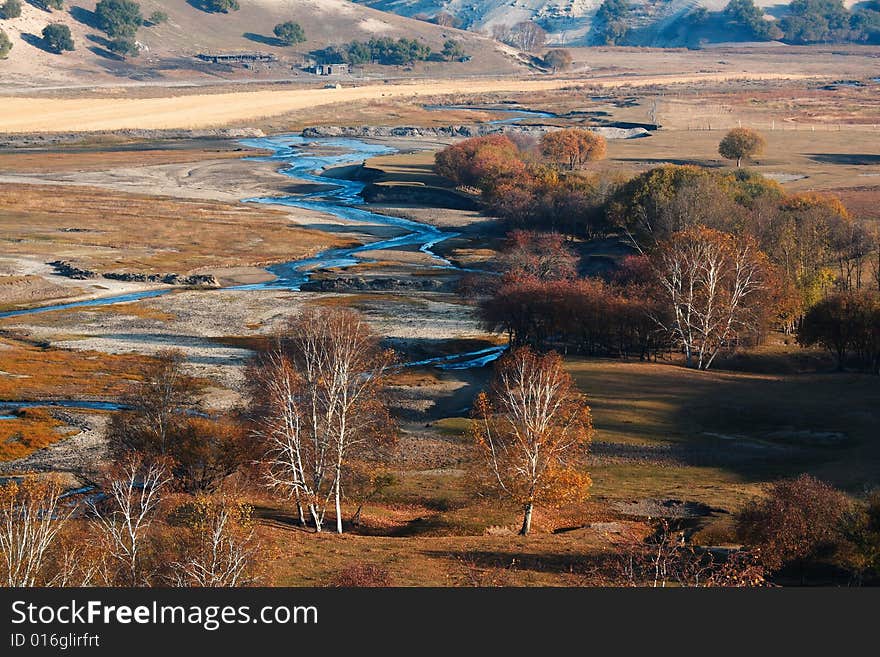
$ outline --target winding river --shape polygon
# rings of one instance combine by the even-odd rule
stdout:
[[[249,198],[245,202],[290,206],[329,214],[349,222],[399,229],[403,234],[354,247],[331,249],[309,258],[272,265],[267,269],[276,277],[271,281],[226,289],[249,290],[274,289],[299,290],[315,271],[328,268],[343,269],[364,262],[364,253],[413,245],[431,257],[429,267],[444,269],[462,270],[433,250],[437,244],[458,234],[423,223],[373,212],[363,207],[364,202],[361,196],[365,183],[356,180],[334,179],[323,176],[322,171],[333,167],[359,164],[371,157],[396,153],[397,149],[388,146],[347,138],[321,138],[308,140],[297,134],[244,140],[242,145],[271,151],[273,155],[250,159],[279,162],[281,173],[300,180],[320,184],[319,191],[294,196]],[[172,292],[174,288],[163,288],[74,302],[50,305],[0,313],[0,318],[23,316],[46,312],[137,301],[161,296]],[[475,351],[412,362],[405,366],[433,366],[443,369],[463,369],[483,366],[499,357],[504,347],[492,347]],[[509,113],[511,117],[488,122],[495,125],[516,123],[529,118],[551,118],[552,114],[512,108],[492,108],[491,111]],[[6,404],[0,401],[0,419],[9,418],[1,412],[12,406],[46,405],[50,402],[26,402]],[[485,111],[489,108],[466,106],[427,106],[429,110],[451,109]],[[87,408],[88,402],[72,402],[58,401],[53,404],[74,408]]]

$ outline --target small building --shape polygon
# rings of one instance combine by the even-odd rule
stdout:
[[[316,64],[310,68],[310,73],[321,76],[332,76],[347,75],[350,70],[348,63],[334,63],[332,64]]]
[[[249,64],[261,62],[265,63],[278,61],[276,56],[272,54],[253,52],[240,52],[236,53],[200,53],[196,55],[197,59],[215,64]]]

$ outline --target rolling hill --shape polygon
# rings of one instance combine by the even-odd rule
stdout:
[[[182,84],[234,81],[310,80],[315,78],[302,70],[308,52],[331,45],[378,37],[418,39],[439,51],[447,38],[459,39],[473,59],[465,63],[427,62],[406,74],[442,76],[487,72],[500,73],[516,71],[520,66],[506,48],[481,35],[443,27],[340,0],[240,0],[241,10],[229,13],[207,13],[196,7],[197,0],[140,0],[141,12],[146,17],[158,9],[168,14],[168,23],[140,28],[135,38],[142,48],[141,55],[123,61],[108,51],[106,35],[95,27],[94,0],[68,0],[64,9],[48,12],[26,2],[20,18],[0,20],[0,26],[15,45],[6,60],[0,60],[0,90],[19,87],[95,85]],[[232,53],[245,51],[271,53],[280,61],[248,67],[209,64],[194,58],[198,53]],[[70,26],[76,49],[58,56],[45,50],[39,34],[48,23],[62,23]],[[275,24],[288,20],[300,21],[306,31],[307,43],[285,48],[271,35]],[[366,75],[395,77],[404,73],[398,67],[377,67]]]
[[[603,0],[355,0],[367,6],[405,16],[422,16],[429,19],[442,11],[454,16],[462,28],[490,34],[497,28],[513,25],[521,21],[534,21],[549,32],[549,44],[578,46],[593,45],[603,42],[598,32],[602,22],[595,16]],[[626,20],[628,28],[627,45],[636,45],[661,47],[693,45],[698,42],[747,41],[751,35],[742,30],[732,29],[710,13],[723,11],[729,0],[629,0],[630,12]],[[788,3],[771,0],[755,0],[756,5],[764,9],[767,17],[779,18],[787,12]],[[699,27],[699,34],[685,18],[699,7],[710,12],[708,21]],[[858,0],[844,0],[844,5],[850,8],[867,4]]]

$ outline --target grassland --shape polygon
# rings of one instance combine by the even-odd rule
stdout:
[[[118,193],[90,187],[0,184],[3,206],[0,210],[0,249],[6,255],[34,256],[45,260],[68,259],[85,268],[98,271],[159,272],[193,272],[201,269],[261,265],[305,257],[332,246],[340,246],[350,242],[328,234],[291,225],[288,213],[256,206]]]
[[[111,131],[129,129],[179,129],[212,128],[277,116],[296,111],[309,111],[337,104],[393,98],[434,97],[461,93],[461,80],[441,80],[383,85],[370,84],[342,89],[309,88],[292,90],[269,90],[171,96],[151,98],[51,98],[13,96],[2,99],[6,110],[0,118],[0,132],[15,133]],[[795,79],[806,77],[800,74],[736,72],[722,73],[586,79],[574,81],[560,78],[522,79],[479,79],[468,82],[467,89],[469,94],[540,91],[568,88],[576,83],[587,84],[600,89],[698,83],[702,81]]]
[[[128,382],[135,380],[148,358],[137,354],[125,354],[113,355],[96,352],[57,349],[7,337],[0,337],[0,400],[87,399],[114,399],[124,392]]]

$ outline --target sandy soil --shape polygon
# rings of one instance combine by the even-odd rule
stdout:
[[[462,80],[437,80],[410,84],[372,85],[339,89],[307,89],[224,93],[151,98],[72,98],[52,99],[33,97],[3,97],[4,112],[0,116],[0,132],[13,133],[44,132],[79,132],[128,129],[186,129],[216,127],[278,115],[293,111],[306,111],[334,104],[388,98],[433,96],[462,93]],[[735,72],[723,73],[570,79],[530,79],[472,80],[464,87],[470,93],[542,91],[562,88],[578,83],[604,88],[633,87],[733,80],[798,79],[808,77],[800,74]]]

